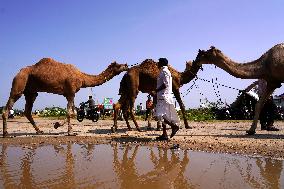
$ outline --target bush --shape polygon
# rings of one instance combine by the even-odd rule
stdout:
[[[39,116],[42,117],[55,117],[66,116],[67,111],[65,111],[67,110],[59,107],[48,107],[43,110],[41,111],[40,112]]]
[[[212,108],[200,108],[196,109],[192,109],[186,110],[186,116],[187,120],[198,121],[214,120],[215,119],[215,115],[213,111],[212,112]],[[177,112],[179,113],[180,118],[182,118],[181,111]]]

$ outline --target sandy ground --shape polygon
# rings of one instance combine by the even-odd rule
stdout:
[[[32,125],[24,118],[16,118],[14,119],[9,119],[8,126],[9,138],[0,138],[0,144],[22,145],[27,144],[38,145],[73,142],[76,143],[111,143],[115,142],[126,143],[138,143],[157,146],[170,147],[177,144],[183,149],[199,150],[203,151],[239,154],[279,158],[284,159],[284,121],[278,121],[273,124],[281,130],[277,132],[265,131],[261,131],[259,124],[255,135],[251,136],[245,135],[245,131],[250,127],[252,121],[221,121],[199,122],[188,122],[194,129],[189,129],[181,128],[173,138],[166,142],[160,142],[154,141],[156,137],[161,134],[161,131],[146,131],[147,122],[143,121],[137,121],[144,132],[139,132],[134,129],[132,131],[128,131],[124,121],[118,121],[118,133],[111,133],[112,120],[100,120],[94,123],[89,120],[85,120],[81,123],[74,119],[72,121],[73,130],[79,135],[75,136],[66,136],[67,132],[67,125],[59,128],[57,130],[53,128],[53,124],[59,120],[51,119],[35,118],[36,124],[44,131],[44,135],[36,135]],[[156,122],[152,121],[152,126],[156,126]],[[2,125],[1,123],[0,133],[2,134]],[[134,128],[134,125],[131,121],[131,126]],[[169,135],[172,130],[168,130]]]

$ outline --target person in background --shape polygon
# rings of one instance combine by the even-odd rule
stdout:
[[[148,98],[146,102],[146,111],[145,122],[146,120],[148,121],[148,125],[147,129],[150,130],[151,130],[151,123],[150,121],[152,117],[152,112],[154,107],[153,102],[151,98],[151,95],[148,95]]]
[[[95,102],[92,97],[93,96],[89,96],[89,100],[83,104],[88,104],[89,108],[88,114],[91,114],[95,109]]]
[[[143,115],[144,113],[144,108],[141,102],[140,105],[140,115]]]
[[[277,107],[274,102],[272,96],[270,96],[266,101],[262,109],[260,114],[260,118],[261,130],[274,131],[279,131],[279,129],[273,126],[276,113],[277,109]],[[260,97],[264,92],[267,86],[267,84],[266,80],[262,79],[259,79],[247,87],[244,91],[245,92],[253,97],[257,100],[259,100]]]
[[[149,119],[147,118],[151,119],[152,113],[153,107],[154,109],[153,102],[151,96],[152,95],[148,95],[148,98],[146,102],[146,114],[145,121]]]
[[[168,60],[165,58],[160,58],[158,64],[158,68],[161,70],[157,79],[157,86],[156,90],[152,92],[154,94],[153,95],[157,94],[157,100],[156,111],[155,113],[158,120],[162,122],[163,132],[162,136],[157,137],[157,140],[168,140],[168,136],[166,130],[166,126],[167,124],[171,126],[172,132],[170,136],[172,138],[176,133],[179,129],[178,125],[180,121],[174,105],[174,103],[172,91],[172,78],[171,73],[168,68]]]

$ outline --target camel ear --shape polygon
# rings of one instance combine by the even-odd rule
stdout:
[[[186,61],[186,69],[190,69],[192,67],[193,63],[192,61]]]

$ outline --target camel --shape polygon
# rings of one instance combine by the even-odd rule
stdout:
[[[245,79],[265,79],[267,82],[267,87],[265,91],[260,98],[255,107],[254,119],[250,128],[247,132],[248,135],[252,135],[255,134],[255,131],[261,110],[267,98],[272,94],[275,89],[280,87],[284,80],[284,43],[276,45],[270,49],[259,58],[256,60],[246,63],[239,63],[235,62],[226,56],[219,50],[213,46],[208,51],[200,50],[196,58],[196,64],[202,65],[203,64],[213,64],[226,71],[230,74],[238,78]]]
[[[75,93],[79,91],[81,88],[92,87],[100,85],[106,82],[115,76],[119,74],[124,71],[128,70],[127,64],[119,64],[115,62],[111,63],[103,72],[98,75],[90,75],[82,72],[72,65],[58,62],[50,58],[43,58],[37,63],[31,66],[28,66],[20,70],[20,72],[14,77],[10,94],[8,101],[2,115],[3,121],[3,137],[8,136],[7,127],[7,119],[9,110],[13,107],[14,103],[24,94],[26,102],[24,114],[33,126],[37,134],[43,133],[38,127],[35,122],[31,114],[33,104],[39,92],[44,92],[62,95],[67,99],[67,115],[68,131],[68,135],[74,135],[70,122],[70,118],[74,113],[74,101]]]
[[[135,100],[140,90],[143,93],[150,93],[156,89],[157,82],[157,78],[160,71],[159,70],[156,62],[151,59],[146,59],[140,64],[129,69],[125,74],[122,79],[120,84],[119,95],[122,95],[118,101],[114,106],[114,124],[112,128],[111,128],[114,133],[117,129],[117,120],[118,110],[121,109],[127,125],[129,131],[131,129],[128,121],[129,113],[134,123],[137,130],[140,131],[140,129],[137,123],[132,110],[134,106]],[[184,123],[186,128],[190,128],[187,121],[185,114],[185,108],[180,95],[179,88],[185,84],[190,82],[196,75],[201,66],[198,66],[190,61],[186,63],[186,68],[184,72],[179,72],[170,66],[169,67],[171,73],[173,78],[173,92],[176,99],[181,109],[183,115]]]

